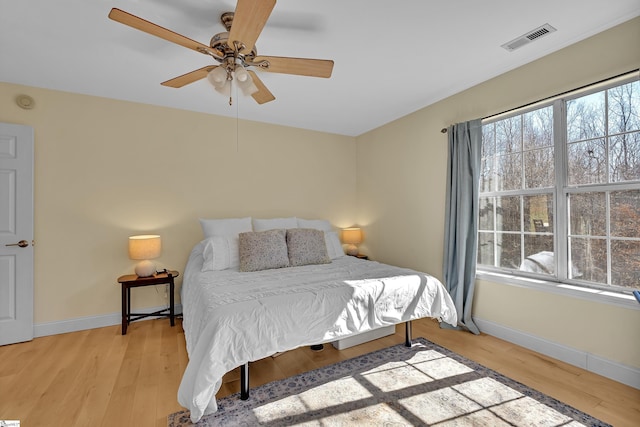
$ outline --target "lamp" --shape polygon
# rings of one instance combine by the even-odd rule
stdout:
[[[129,237],[129,247],[128,245],[129,258],[135,260],[142,260],[135,266],[135,273],[140,277],[147,277],[152,276],[156,273],[155,264],[150,259],[157,258],[161,252],[161,239],[159,235],[139,235]]]
[[[346,253],[350,255],[354,256],[358,254],[358,248],[356,245],[362,243],[362,233],[360,228],[355,227],[353,228],[347,228],[342,230],[342,239],[345,244],[347,244]]]

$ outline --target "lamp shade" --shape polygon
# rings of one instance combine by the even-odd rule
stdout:
[[[362,233],[360,228],[347,228],[342,230],[342,239],[344,243],[349,244],[358,244],[362,242]]]
[[[136,260],[142,260],[136,265],[135,270],[136,274],[140,277],[145,277],[152,276],[155,272],[155,265],[150,260],[158,257],[161,252],[161,239],[159,235],[139,235],[129,237],[129,245],[128,250],[129,254],[129,258]]]
[[[362,233],[360,228],[354,227],[356,228],[347,228],[342,230],[342,241],[347,244],[346,253],[354,256],[358,254],[358,249],[357,245],[362,242]]]
[[[129,237],[129,258],[135,260],[147,260],[157,258],[161,252],[161,237],[158,235],[138,235]]]

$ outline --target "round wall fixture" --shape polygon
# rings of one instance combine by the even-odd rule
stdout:
[[[24,95],[18,95],[16,98],[16,104],[20,107],[27,110],[32,109],[34,108],[35,104],[35,102],[33,98],[27,95],[22,94]]]

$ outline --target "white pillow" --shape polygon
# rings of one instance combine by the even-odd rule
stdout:
[[[263,231],[275,229],[284,229],[297,228],[298,226],[297,217],[290,217],[288,218],[254,219],[253,220],[253,231]]]
[[[341,243],[337,232],[333,231],[325,231],[325,241],[327,248],[327,253],[331,259],[336,259],[345,256],[344,248]]]
[[[203,251],[203,263],[201,271],[212,271],[223,270],[231,268],[239,267],[239,240],[238,236],[214,236],[207,239]]]
[[[251,217],[247,217],[243,218],[210,219],[199,219],[203,232],[205,238],[216,236],[238,236],[239,233],[243,232],[252,231],[252,221]]]
[[[316,220],[309,220],[298,218],[297,223],[299,228],[309,228],[314,229],[321,230],[326,232],[333,231],[333,227],[329,221],[320,219]]]

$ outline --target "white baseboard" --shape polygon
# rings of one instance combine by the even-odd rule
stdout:
[[[560,344],[489,321],[474,317],[473,320],[479,328],[483,332],[567,363],[638,389],[640,389],[640,369],[622,364],[587,352]]]
[[[121,321],[122,317],[120,312],[109,314],[70,319],[59,321],[34,324],[34,337],[39,337],[59,334],[116,325],[121,325]],[[166,306],[162,306],[143,309],[136,309],[136,312],[147,313],[152,313],[161,310],[166,309]],[[181,304],[176,304],[174,309],[176,313],[182,313],[182,309]],[[154,316],[140,320],[148,320],[159,317]]]

